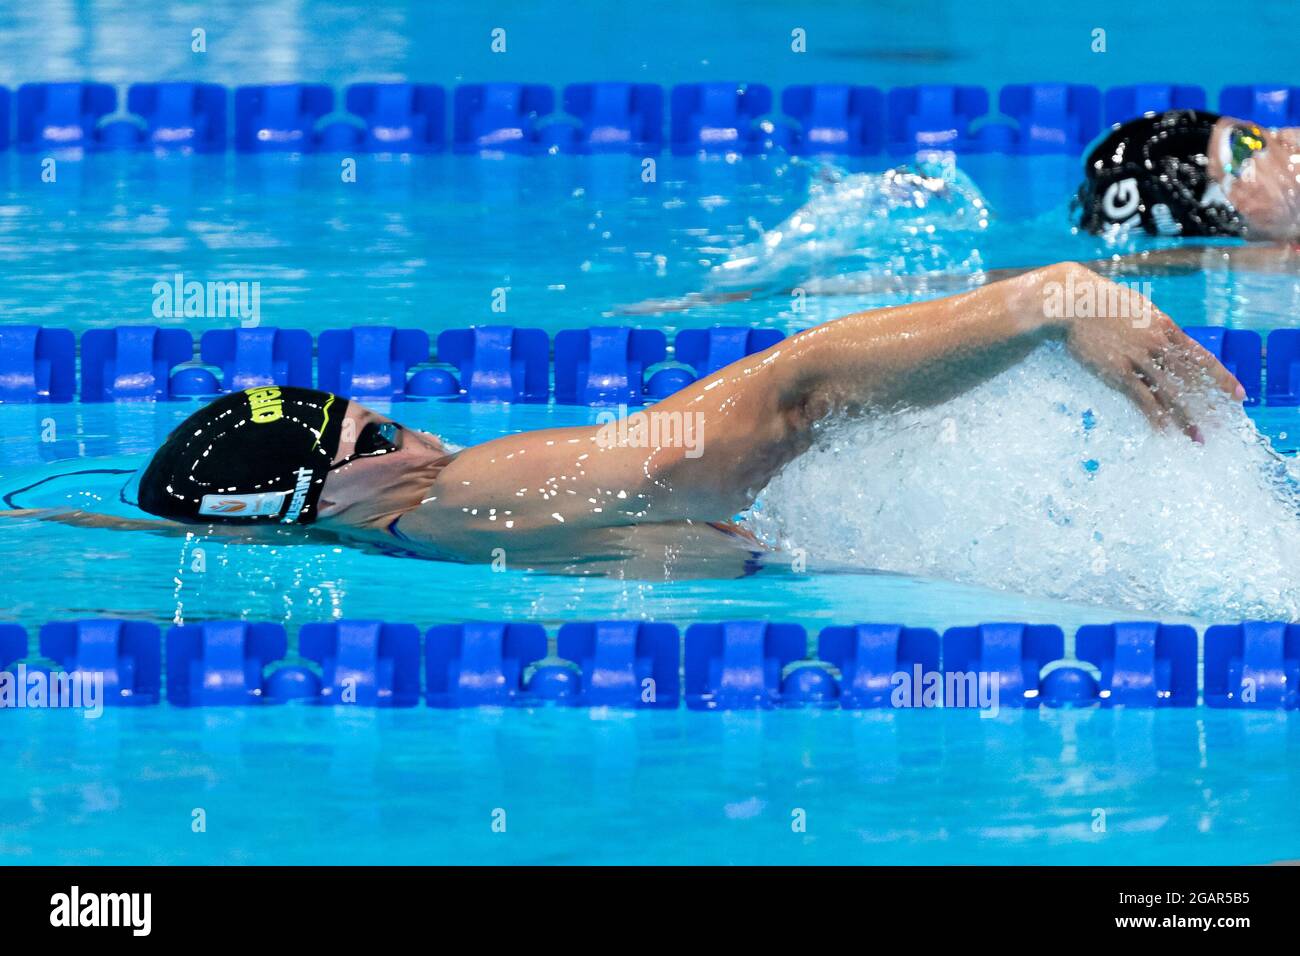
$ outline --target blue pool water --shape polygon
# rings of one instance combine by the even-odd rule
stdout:
[[[788,711],[721,714],[540,710],[379,712],[306,708],[193,712],[162,706],[86,719],[66,712],[0,714],[0,862],[1055,863],[1265,862],[1300,857],[1298,723],[1285,715],[1210,711],[1013,713]],[[775,561],[755,576],[656,580],[557,576],[391,558],[320,544],[250,546],[0,519],[0,618],[35,629],[44,621],[99,616],[187,622],[236,618],[284,623],[370,617],[430,624],[485,618],[546,623],[613,617],[679,622],[755,618],[806,624],[885,619],[938,628],[997,619],[1077,624],[1147,617],[1204,624],[1254,615],[1295,618],[1300,595],[1295,515],[1251,482],[1254,445],[1227,431],[1199,451],[1150,439],[1131,411],[1052,354],[981,393],[921,419],[855,431],[784,479],[763,512],[811,556],[808,572]],[[494,321],[555,331],[599,323],[621,305],[682,295],[720,282],[714,270],[798,210],[826,170],[777,158],[708,163],[663,157],[651,185],[634,157],[360,159],[357,183],[341,182],[338,158],[92,156],[60,164],[57,183],[42,183],[33,156],[0,154],[0,312],[6,321],[85,329],[146,321],[201,332],[230,320],[156,318],[152,285],[173,277],[260,282],[262,324],[318,331],[372,321],[436,331]],[[1187,2],[1156,44],[1147,14],[1117,3],[1068,14],[1036,4],[818,4],[793,16],[767,5],[724,4],[704,23],[695,3],[607,9],[605,4],[397,5],[382,11],[338,2],[176,5],[141,23],[133,3],[0,5],[0,83],[37,79],[378,80],[708,80],[1000,83],[1059,78],[1106,84],[1191,79],[1209,88],[1290,75],[1296,15],[1282,3],[1226,19],[1219,4]],[[766,282],[777,294],[650,317],[613,317],[673,330],[727,323],[795,330],[852,310],[934,295],[951,274],[1101,255],[1111,250],[1069,233],[1064,212],[1078,160],[981,156],[958,164],[991,212],[986,228],[909,217],[869,233],[851,202]],[[193,405],[0,406],[0,491],[51,478],[19,503],[118,512],[116,477],[68,472],[135,468]],[[1294,276],[1220,272],[1151,279],[1154,300],[1181,323],[1267,330],[1297,324],[1300,285]],[[393,414],[463,445],[524,428],[593,421],[592,409],[410,403]],[[908,289],[812,296],[798,313],[784,287],[846,275],[876,280],[887,270],[914,278]],[[1291,411],[1252,413],[1279,448],[1293,452],[1300,421]],[[1083,481],[1083,411],[1097,412],[1098,478]],[[473,39],[504,23],[512,52],[495,57]],[[946,452],[926,436],[950,420],[962,441]],[[198,59],[188,49],[191,28],[207,28],[210,52]],[[787,53],[792,27],[810,30],[806,58]],[[1089,31],[1107,28],[1109,52],[1089,53]],[[495,289],[507,290],[507,314],[490,311]],[[791,832],[796,809],[807,811],[807,832]],[[206,550],[206,571],[192,571],[194,548]],[[193,810],[205,811],[206,833],[192,832]],[[880,171],[882,158],[845,171]]]
[[[38,5],[6,2],[0,10],[0,82],[11,86],[23,81],[92,78],[114,83],[151,79],[203,80],[229,84],[303,81],[345,82],[411,79],[448,84],[500,80],[558,84],[605,79],[644,80],[660,83],[756,79],[776,85],[804,82],[849,82],[893,86],[932,82],[985,84],[1065,80],[1105,86],[1144,82],[1195,82],[1212,89],[1226,83],[1276,82],[1292,75],[1295,8],[1286,0],[1261,0],[1238,14],[1211,0],[1182,0],[1175,15],[1116,0],[1101,0],[1079,7],[1014,0],[993,6],[938,0],[925,4],[823,0],[801,4],[679,0],[613,7],[599,0],[565,2],[413,0],[376,5],[357,0],[278,0],[156,4],[145,17],[131,0],[55,0]],[[492,53],[488,33],[496,27],[507,30],[507,52]],[[794,28],[806,30],[807,53],[792,54],[789,39]],[[193,54],[190,37],[197,27],[207,31],[207,52]],[[1093,30],[1106,30],[1105,52],[1093,52]]]
[[[1300,731],[1288,715],[1210,711],[1044,711],[981,719],[973,712],[606,713],[599,711],[386,711],[297,709],[184,711],[164,706],[86,720],[64,711],[7,716],[0,754],[8,771],[0,788],[0,863],[713,863],[1039,864],[1261,863],[1297,858],[1300,830],[1294,811]],[[805,810],[806,832],[792,830],[796,810]],[[193,832],[194,810],[203,810],[206,832]],[[504,810],[505,833],[494,829]]]

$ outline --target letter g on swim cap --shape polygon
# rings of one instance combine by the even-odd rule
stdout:
[[[171,433],[140,476],[139,507],[154,515],[190,523],[311,523],[317,518],[317,506],[325,477],[336,454],[348,401],[327,392],[287,386],[265,386],[228,394],[195,412]]]

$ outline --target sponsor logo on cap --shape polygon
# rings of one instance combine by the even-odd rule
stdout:
[[[296,473],[297,481],[289,507],[282,519],[282,523],[294,523],[298,518],[305,504],[305,500],[313,477],[313,472],[305,468],[299,468]]]
[[[1104,192],[1102,199],[1102,208],[1107,217],[1114,221],[1123,221],[1137,212],[1141,197],[1137,180],[1130,177],[1111,183]]]
[[[211,494],[203,496],[199,511],[200,515],[238,517],[258,517],[278,514],[283,504],[287,492],[267,492],[250,494]]]
[[[251,416],[254,423],[263,424],[278,420],[283,416],[282,402],[280,389],[275,387],[263,387],[246,390],[246,394],[250,405]]]

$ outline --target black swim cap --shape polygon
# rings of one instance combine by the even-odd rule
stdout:
[[[337,451],[348,401],[327,392],[288,386],[255,388],[226,395],[193,414],[169,435],[140,477],[139,506],[151,514],[186,522],[251,522],[310,523],[317,518],[317,503],[327,473]]]
[[[1096,234],[1112,226],[1140,224],[1149,234],[1167,236],[1240,235],[1243,223],[1218,184],[1209,176],[1207,150],[1218,115],[1201,111],[1179,110],[1145,116],[1116,126],[1086,157],[1085,178],[1074,201],[1080,228]]]

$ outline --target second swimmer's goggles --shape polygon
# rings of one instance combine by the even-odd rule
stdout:
[[[1251,157],[1264,148],[1263,133],[1258,126],[1252,124],[1244,126],[1238,125],[1233,127],[1225,138],[1220,149],[1220,158],[1225,175],[1240,178],[1247,173],[1251,165]]]
[[[403,428],[397,422],[371,422],[363,427],[356,440],[353,453],[331,466],[327,471],[333,471],[360,458],[379,456],[400,450],[403,443]]]

